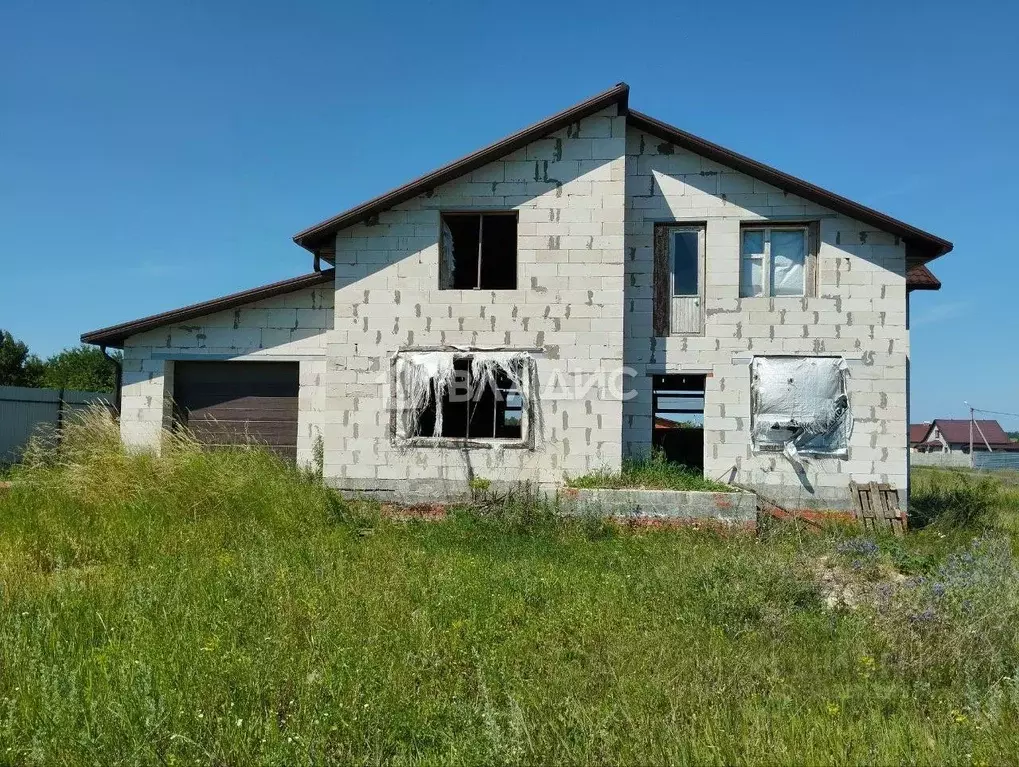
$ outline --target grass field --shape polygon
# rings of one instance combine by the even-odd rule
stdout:
[[[259,451],[207,454],[180,443],[162,459],[123,456],[112,432],[94,427],[14,473],[12,489],[0,495],[0,585],[0,764],[52,764],[569,763],[1010,763],[1019,751],[1019,590],[1014,553],[1018,489],[933,471],[916,475],[916,500],[929,526],[900,540],[866,538],[844,527],[813,534],[789,524],[758,536],[691,531],[625,531],[593,519],[557,522],[540,508],[457,512],[442,523],[389,522],[368,504],[346,503]]]

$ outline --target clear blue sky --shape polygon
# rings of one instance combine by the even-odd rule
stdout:
[[[956,251],[932,265],[945,286],[941,292],[913,294],[913,420],[965,416],[964,398],[984,408],[1019,412],[1017,207],[1019,203],[1019,74],[1014,35],[1019,13],[1005,3],[877,3],[587,3],[571,8],[557,3],[365,3],[217,0],[180,2],[3,0],[0,20],[0,323],[42,356],[76,343],[80,332],[310,271],[311,257],[289,239],[303,228],[625,79],[634,107],[954,241]]]

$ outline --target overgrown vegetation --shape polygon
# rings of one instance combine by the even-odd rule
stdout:
[[[605,763],[1007,763],[1019,752],[1019,644],[1019,580],[1012,548],[1011,489],[999,490],[990,509],[978,515],[941,513],[922,531],[902,539],[870,538],[837,527],[816,535],[786,524],[759,536],[684,530],[628,532],[588,520],[562,521],[525,492],[494,498],[479,483],[476,501],[437,523],[391,521],[369,503],[347,502],[258,449],[207,453],[179,438],[168,443],[162,458],[123,453],[113,427],[94,418],[69,430],[60,449],[36,447],[0,499],[0,762],[15,764]],[[851,606],[828,606],[817,574],[822,565],[868,587]],[[938,473],[922,482],[955,481]]]
[[[989,517],[1005,506],[1011,506],[1019,513],[1019,505],[1016,498],[1006,491],[999,479],[969,471],[920,468],[913,473],[910,512],[910,523],[917,529],[938,520],[944,525],[955,527],[985,523]]]
[[[701,472],[667,460],[663,452],[654,450],[650,455],[624,461],[620,472],[599,471],[573,478],[567,477],[567,486],[581,488],[637,488],[648,489],[732,492],[733,488],[705,477]]]

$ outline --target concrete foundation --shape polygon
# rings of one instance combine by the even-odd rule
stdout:
[[[577,510],[586,513],[599,513],[609,516],[675,521],[698,521],[745,526],[755,524],[757,516],[757,500],[753,494],[744,492],[711,492],[633,489],[581,489],[571,488],[564,491],[564,495]]]

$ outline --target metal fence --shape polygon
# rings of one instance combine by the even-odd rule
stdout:
[[[43,423],[58,427],[64,418],[73,412],[83,410],[93,403],[110,404],[113,395],[102,393],[56,389],[44,389],[8,386],[0,386],[0,464],[16,462],[31,436]]]
[[[972,458],[966,453],[944,453],[940,452],[922,453],[911,453],[910,458],[911,466],[928,466],[944,468],[974,468],[980,470],[1019,470],[1019,451],[974,451]]]
[[[1019,470],[1019,452],[1011,451],[996,451],[994,452],[974,452],[974,468],[984,470]]]

